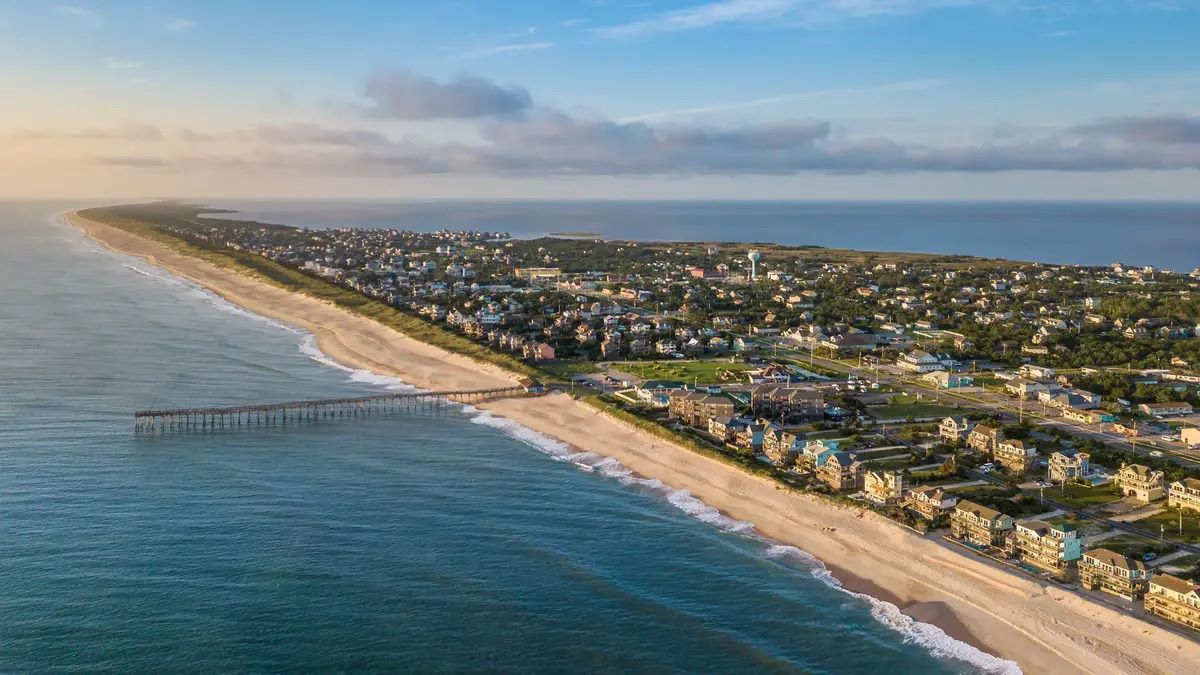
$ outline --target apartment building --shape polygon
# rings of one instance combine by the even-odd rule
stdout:
[[[680,390],[671,393],[668,405],[669,417],[678,419],[691,426],[706,428],[710,419],[720,417],[732,417],[734,413],[734,403],[729,398],[697,391]]]
[[[1145,599],[1145,608],[1148,613],[1193,629],[1200,630],[1200,587],[1194,582],[1166,574],[1156,574],[1149,581]]]
[[[1078,564],[1079,581],[1082,587],[1092,590],[1101,590],[1133,601],[1143,597],[1147,589],[1149,574],[1143,561],[1103,548],[1096,548],[1083,553]]]
[[[1012,518],[994,509],[969,501],[959,501],[951,515],[951,537],[983,547],[1003,547],[1007,534],[1015,527]]]
[[[1005,549],[1009,556],[1035,568],[1049,572],[1058,578],[1066,580],[1073,576],[1076,562],[1080,559],[1082,552],[1081,540],[1075,527],[1068,525],[1058,525],[1035,519],[1017,520],[1012,533],[1006,538]]]
[[[751,410],[752,414],[758,417],[774,420],[782,419],[786,421],[819,420],[824,417],[824,396],[819,390],[809,387],[792,387],[767,384],[754,386],[749,390]]]

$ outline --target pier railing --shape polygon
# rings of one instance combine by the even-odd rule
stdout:
[[[134,413],[135,431],[139,433],[182,431],[203,431],[292,424],[317,421],[363,417],[371,415],[406,413],[435,413],[452,404],[473,404],[495,399],[538,395],[538,391],[530,391],[521,385],[501,388],[386,394],[367,396],[220,407],[186,408],[138,411]]]

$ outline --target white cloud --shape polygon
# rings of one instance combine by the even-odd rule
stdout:
[[[106,21],[105,16],[93,10],[73,5],[68,5],[60,4],[53,7],[54,11],[60,14],[71,18],[89,26],[96,27],[103,25]]]
[[[557,45],[553,42],[523,42],[498,45],[479,49],[465,53],[464,58],[483,58],[496,55],[546,50],[554,48]]]
[[[105,65],[109,70],[130,70],[139,69],[143,66],[142,62],[118,59],[114,58],[107,58],[103,60]]]
[[[177,17],[168,20],[163,23],[162,28],[169,32],[179,32],[191,29],[197,25],[194,21],[184,18]]]

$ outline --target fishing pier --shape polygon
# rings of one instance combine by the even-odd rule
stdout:
[[[473,404],[501,398],[536,396],[544,393],[540,387],[516,385],[510,387],[486,389],[403,393],[224,407],[188,408],[138,411],[134,413],[135,433],[151,433],[185,431],[207,431],[283,425],[390,414],[435,414],[454,404]]]

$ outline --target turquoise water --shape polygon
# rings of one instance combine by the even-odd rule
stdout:
[[[951,673],[1015,670],[933,630],[896,616],[892,607],[838,589],[805,553],[759,540],[748,524],[731,522],[688,496],[633,477],[600,457],[577,455],[549,440],[469,409],[437,416],[397,417],[230,433],[134,437],[130,412],[141,407],[231,403],[379,392],[402,383],[330,366],[302,334],[246,314],[141,262],[102,250],[49,216],[67,204],[0,204],[0,510],[0,672],[333,672],[666,672]]]

